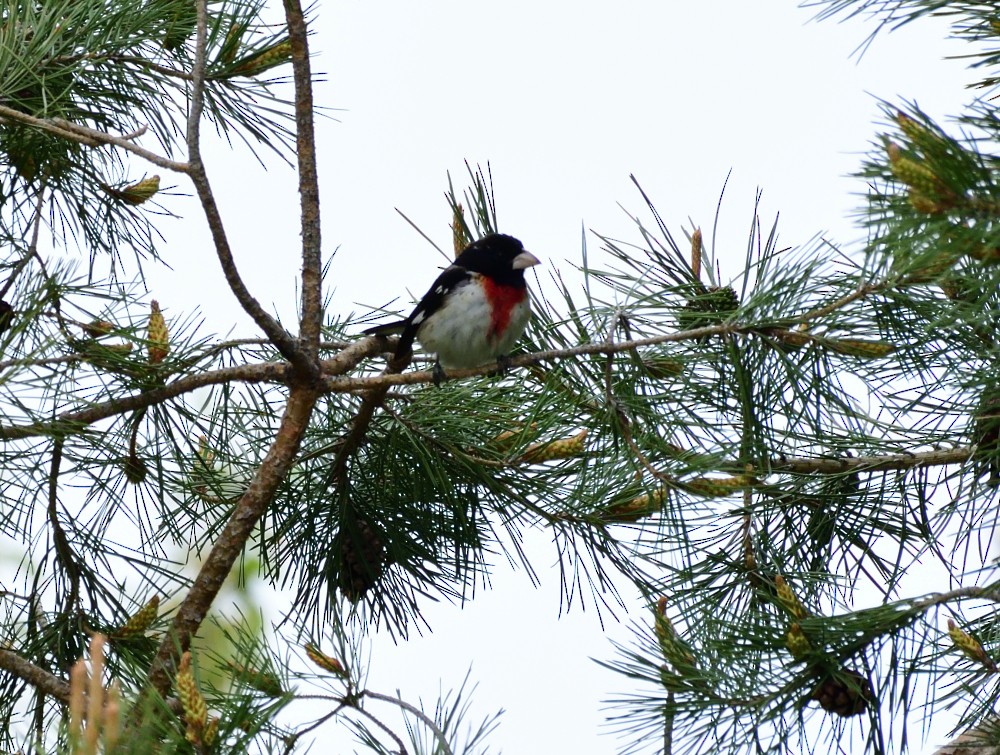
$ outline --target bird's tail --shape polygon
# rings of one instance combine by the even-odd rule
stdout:
[[[397,359],[409,353],[412,349],[413,343],[415,336],[415,329],[408,327],[409,323],[406,319],[373,326],[361,332],[366,335],[385,336],[399,335],[400,339],[394,355]]]

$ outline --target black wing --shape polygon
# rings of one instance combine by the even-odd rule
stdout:
[[[448,293],[462,283],[468,277],[468,271],[463,267],[452,265],[444,270],[407,318],[377,325],[362,331],[365,335],[378,335],[382,336],[401,335],[400,341],[395,353],[398,358],[410,351],[420,325],[440,307]]]
[[[397,358],[408,353],[411,349],[418,329],[424,322],[440,308],[446,296],[453,290],[467,280],[469,273],[464,267],[453,265],[443,271],[406,320],[400,338],[395,354]]]

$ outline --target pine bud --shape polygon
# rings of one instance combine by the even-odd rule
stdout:
[[[796,594],[781,575],[774,576],[774,582],[776,589],[776,595],[779,603],[796,621],[800,621],[810,614],[801,602]]]
[[[208,469],[213,469],[215,456],[214,452],[208,445],[207,439],[204,435],[200,435],[197,453],[198,458],[204,467]]]
[[[105,753],[113,753],[121,735],[121,693],[119,683],[117,679],[111,683],[107,693],[103,714],[102,731],[103,749]]]
[[[684,674],[696,673],[698,669],[697,661],[689,647],[680,637],[666,613],[666,597],[660,597],[654,610],[654,630],[664,657],[679,673]]]
[[[187,650],[182,656],[175,680],[175,685],[182,707],[189,732],[193,732],[199,738],[207,722],[207,705],[199,689],[191,668],[191,653]]]
[[[925,153],[932,152],[939,148],[943,141],[941,137],[927,126],[899,110],[896,115],[895,119],[902,132],[910,141],[916,147]]]
[[[245,23],[237,23],[232,25],[228,31],[219,51],[218,59],[223,63],[230,64],[236,59],[236,55],[241,45],[243,36],[249,26]]]
[[[119,637],[127,637],[142,634],[151,626],[157,617],[160,599],[158,595],[153,595],[141,609],[131,616],[116,634]]]
[[[240,682],[244,683],[248,686],[273,697],[278,697],[284,694],[284,690],[278,678],[271,674],[230,661],[226,665],[238,678]]]
[[[451,226],[453,233],[453,246],[454,256],[457,258],[471,242],[467,232],[464,217],[464,209],[462,203],[456,203],[453,208],[453,217]]]
[[[992,672],[997,670],[997,665],[977,640],[957,626],[953,619],[949,618],[947,622],[949,636],[956,647],[969,658],[979,663]]]
[[[823,339],[822,343],[833,352],[844,355],[868,359],[883,358],[894,352],[896,348],[893,344],[881,341],[845,338],[837,339]]]
[[[519,426],[514,429],[507,430],[500,433],[489,441],[490,445],[502,449],[510,448],[524,435],[533,435],[537,432],[538,425],[535,421],[526,426]]]
[[[702,233],[700,228],[696,228],[692,234],[691,239],[691,269],[694,280],[700,280],[702,257]]]
[[[890,142],[887,149],[892,174],[899,181],[914,190],[926,196],[943,198],[949,196],[950,192],[934,172],[924,163],[905,155],[899,146]]]
[[[576,457],[583,453],[588,432],[585,428],[575,435],[570,437],[552,441],[534,444],[528,447],[520,458],[519,462],[531,464]]]
[[[643,494],[617,504],[610,506],[602,512],[601,517],[606,522],[624,523],[633,522],[657,512],[666,498],[668,488],[662,487],[650,493]]]
[[[786,646],[795,660],[802,660],[811,652],[812,648],[808,639],[802,631],[800,624],[793,621],[786,635]]]
[[[109,334],[114,330],[114,325],[106,320],[96,319],[89,323],[81,326],[85,334],[91,338],[96,339]]]
[[[148,346],[149,362],[154,365],[162,362],[169,352],[169,333],[157,300],[151,300],[151,313],[148,325]]]
[[[125,202],[134,206],[142,204],[154,196],[159,191],[160,178],[158,175],[154,175],[128,186],[121,190],[121,197]]]
[[[657,358],[642,359],[641,363],[643,370],[648,377],[658,380],[664,380],[679,376],[684,372],[684,363],[680,360],[663,357],[655,357]]]
[[[231,75],[252,77],[291,60],[292,46],[290,39],[284,39],[258,52],[244,58],[235,65],[230,71]]]
[[[919,212],[935,215],[944,213],[949,209],[949,205],[932,199],[914,188],[910,188],[908,192],[908,199],[912,207]]]
[[[210,747],[217,737],[219,725],[219,717],[213,716],[208,722],[201,737],[203,744]]]
[[[314,643],[306,643],[304,647],[306,653],[310,660],[320,668],[324,670],[346,678],[350,675],[341,662],[337,658],[324,654]]]
[[[744,490],[748,488],[752,488],[760,485],[760,480],[750,475],[737,475],[721,478],[700,477],[685,481],[678,481],[678,486],[686,492],[708,498],[716,498],[725,497]]]
[[[782,329],[775,329],[768,332],[769,335],[777,340],[788,351],[794,351],[800,349],[815,338],[808,334],[804,327],[796,330]]]

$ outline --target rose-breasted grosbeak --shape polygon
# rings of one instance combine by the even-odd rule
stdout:
[[[495,360],[502,365],[505,356],[524,331],[530,316],[529,299],[523,270],[540,263],[538,259],[524,248],[519,240],[505,234],[490,234],[466,247],[451,266],[445,269],[406,319],[373,327],[363,332],[370,335],[401,334],[395,354],[398,358],[410,352],[415,338],[429,352],[436,354],[435,382],[440,382],[446,368],[457,369],[477,367]]]

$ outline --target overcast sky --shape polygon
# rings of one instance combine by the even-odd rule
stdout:
[[[338,311],[355,311],[426,290],[442,259],[395,212],[397,207],[449,249],[446,171],[464,185],[464,160],[492,164],[501,229],[520,237],[548,268],[579,261],[581,228],[634,239],[633,227],[617,203],[638,214],[644,205],[627,177],[634,172],[678,237],[691,218],[705,229],[707,243],[722,183],[732,169],[717,242],[725,278],[739,273],[756,189],[762,188],[765,221],[780,211],[782,245],[799,245],[821,232],[853,252],[864,232],[854,222],[866,186],[852,174],[878,130],[878,99],[914,98],[932,116],[956,114],[971,96],[964,86],[974,78],[957,62],[943,58],[963,51],[936,22],[924,22],[880,38],[861,59],[851,54],[873,28],[865,23],[811,23],[812,12],[789,0],[757,2],[580,1],[328,0],[319,3],[313,38],[314,69],[326,73],[316,98],[332,115],[318,125],[324,238],[327,255],[339,248],[330,281]],[[433,633],[396,647],[384,637],[375,643],[369,684],[373,689],[433,701],[440,685],[457,688],[471,664],[476,690],[474,711],[483,715],[502,707],[507,711],[492,743],[510,755],[545,753],[611,754],[621,745],[605,728],[601,700],[630,688],[626,680],[599,669],[590,659],[614,657],[608,638],[628,640],[627,626],[605,615],[604,628],[591,608],[559,617],[558,574],[543,571],[540,589],[501,564],[489,590],[465,606],[427,607]],[[272,159],[265,173],[244,150],[215,146],[206,158],[244,277],[259,299],[289,322],[296,316],[295,279],[299,264],[297,197],[293,172]],[[175,317],[199,307],[212,331],[251,333],[226,289],[194,200],[179,198],[167,206],[196,220],[168,222],[165,256],[175,269],[152,275],[152,293]],[[538,567],[553,563],[557,556],[544,533],[530,539]],[[316,753],[341,741],[333,729]],[[636,603],[633,617],[649,619]]]

